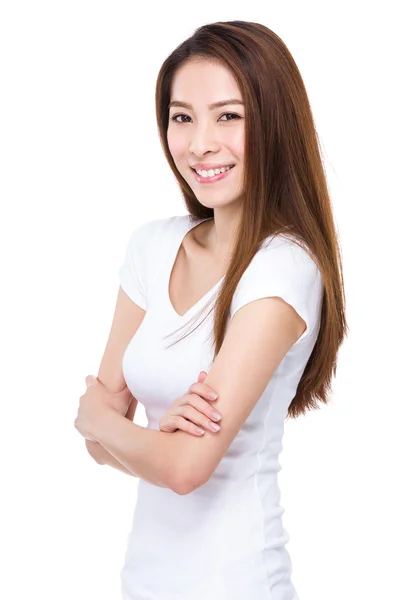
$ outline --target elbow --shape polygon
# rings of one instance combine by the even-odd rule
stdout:
[[[185,495],[189,494],[199,487],[201,487],[199,485],[195,485],[185,480],[179,482],[172,486],[172,490],[179,495]]]
[[[196,476],[196,474],[188,476],[185,475],[185,470],[183,473],[179,474],[172,486],[172,490],[176,493],[180,495],[186,495],[191,493],[206,483],[206,479]]]
[[[203,461],[193,458],[192,453],[186,453],[184,449],[179,447],[178,440],[176,434],[170,434],[169,440],[168,444],[173,444],[166,453],[165,473],[168,487],[178,495],[186,495],[192,493],[207,482],[212,475],[212,471],[207,461]]]
[[[170,481],[168,487],[174,492],[179,495],[185,495],[189,493],[188,488],[189,490],[189,483],[184,475],[176,474],[176,476],[173,476]]]

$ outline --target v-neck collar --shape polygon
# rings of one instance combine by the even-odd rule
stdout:
[[[189,218],[186,219],[186,231],[182,231],[180,237],[176,239],[176,243],[174,246],[174,250],[171,255],[171,259],[168,270],[168,274],[165,287],[167,303],[172,313],[179,319],[185,319],[197,310],[203,303],[215,290],[223,280],[224,276],[213,286],[192,306],[181,316],[174,308],[169,295],[169,286],[171,279],[172,273],[182,245],[187,233],[205,221],[212,219],[212,217],[208,218],[201,219],[196,223],[191,224]]]

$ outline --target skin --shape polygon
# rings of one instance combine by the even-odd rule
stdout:
[[[191,59],[175,73],[171,93],[171,100],[190,104],[192,108],[171,106],[169,110],[169,123],[167,131],[168,145],[177,169],[190,186],[201,204],[214,210],[214,220],[203,223],[200,235],[204,238],[203,242],[214,259],[226,257],[233,241],[233,232],[239,218],[243,185],[244,141],[244,106],[240,104],[228,104],[210,111],[209,104],[230,99],[242,100],[242,95],[233,74],[223,65],[203,59]],[[212,184],[203,184],[198,182],[189,166],[197,163],[235,165],[226,178]]]
[[[233,74],[222,64],[204,59],[193,58],[179,68],[174,77],[171,93],[171,100],[189,104],[191,108],[171,106],[169,110],[169,123],[167,133],[168,145],[175,164],[181,175],[188,183],[201,204],[214,210],[214,219],[204,223],[195,230],[196,240],[203,247],[214,261],[219,260],[223,261],[228,254],[233,241],[233,233],[239,218],[243,185],[245,113],[243,104],[232,103],[210,110],[210,104],[234,98],[242,102],[242,95]],[[94,402],[95,394],[95,379],[90,376],[87,382],[88,392],[82,396],[75,427],[85,437],[90,440],[89,430],[92,423],[98,419],[100,411],[117,409],[114,405],[116,398],[110,395],[104,390],[105,403]],[[235,165],[231,172],[223,180],[209,184],[200,184],[189,166],[197,163],[228,165]],[[208,426],[207,418],[211,417],[210,411],[206,410],[206,420],[198,423]],[[203,386],[205,376],[199,376],[198,385]],[[211,388],[204,385],[206,394]],[[195,393],[203,393],[200,387]],[[111,464],[116,467],[118,463]],[[97,388],[100,392],[100,384]]]

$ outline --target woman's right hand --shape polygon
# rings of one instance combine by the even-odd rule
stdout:
[[[193,383],[184,395],[176,399],[172,407],[160,418],[160,430],[164,432],[174,432],[178,429],[199,437],[205,433],[204,428],[212,432],[218,431],[211,426],[216,425],[218,420],[221,419],[221,414],[217,420],[212,412],[216,410],[211,405],[217,398],[210,398],[209,394],[216,391],[203,382],[207,375],[203,370],[199,376],[197,383]]]

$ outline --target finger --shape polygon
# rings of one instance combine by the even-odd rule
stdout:
[[[213,400],[207,401],[202,394],[188,393],[178,399],[171,408],[171,414],[183,414],[182,408],[189,405],[205,416],[208,419],[216,423],[222,419],[222,415],[213,405]]]
[[[207,377],[207,373],[205,371],[201,371],[198,378],[198,382],[203,383],[206,377]]]
[[[85,384],[86,382],[87,387],[95,383],[96,383],[97,379],[92,375],[88,375],[85,379]]]
[[[189,405],[191,406],[211,420],[216,422],[220,420],[222,417],[218,410],[214,408],[212,404],[207,401],[199,395],[192,393],[193,394],[188,394],[182,397],[184,401],[180,403],[175,410],[177,411],[176,414],[182,414],[181,407]]]
[[[166,432],[173,432],[177,430],[181,430],[193,435],[200,437],[204,435],[205,431],[191,422],[187,420],[181,416],[171,416],[169,426],[166,422],[164,418],[160,424],[160,430]]]
[[[196,426],[205,428],[207,430],[216,432],[220,430],[220,425],[212,421],[212,420],[199,410],[198,410],[191,405],[185,405],[178,408],[178,413],[183,417],[187,419],[192,422]]]
[[[218,395],[213,388],[212,388],[206,384],[197,382],[191,385],[188,393],[195,393],[203,397],[208,400],[213,401],[218,399]],[[215,394],[215,397],[211,396],[211,394]]]

